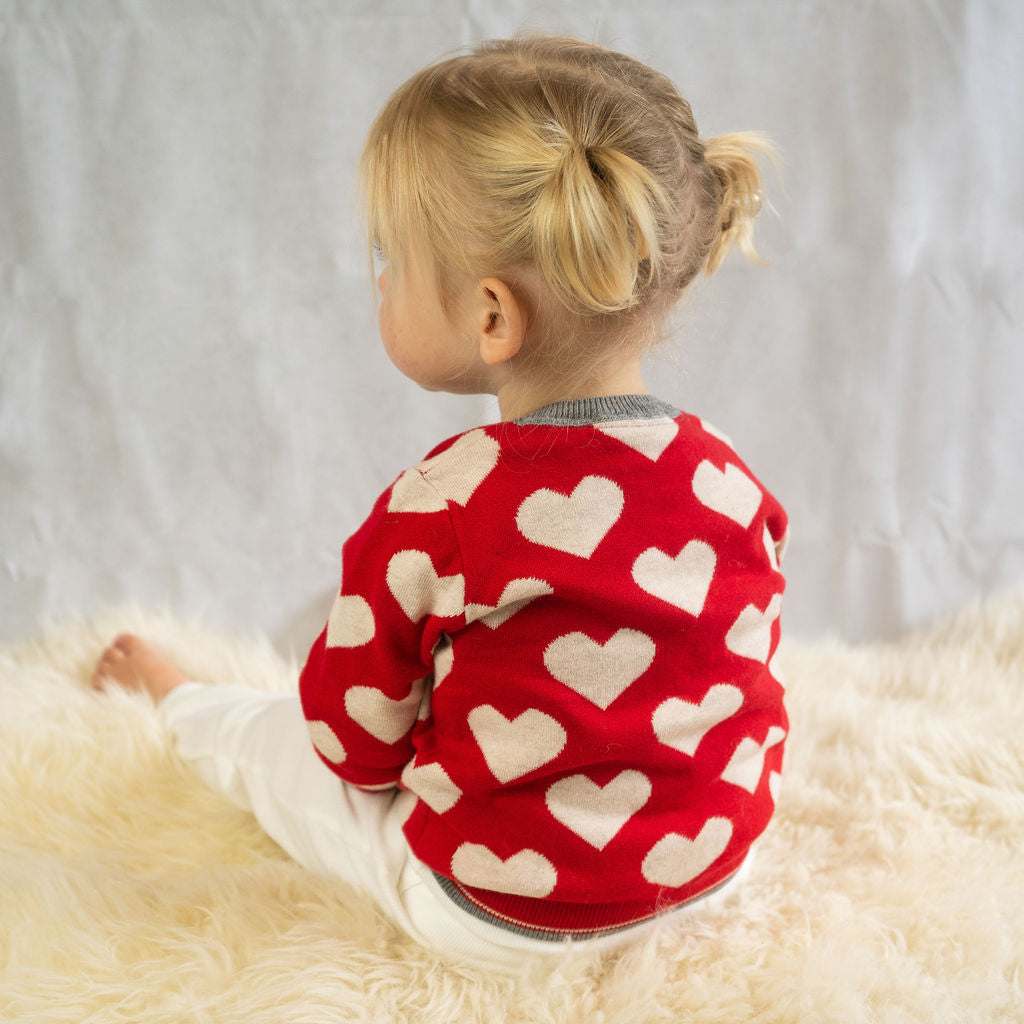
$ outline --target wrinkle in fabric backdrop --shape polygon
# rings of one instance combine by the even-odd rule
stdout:
[[[1024,440],[1021,269],[1024,250],[1023,119],[1024,8],[1012,3],[890,0],[854,5],[808,0],[651,3],[343,3],[0,0],[0,638],[32,634],[42,619],[128,600],[267,632],[281,647],[304,651],[324,618],[338,577],[338,550],[386,484],[444,437],[498,415],[493,400],[426,394],[399,376],[380,349],[356,201],[355,164],[369,122],[390,91],[420,66],[457,46],[529,27],[572,34],[626,51],[668,73],[692,103],[704,136],[753,127],[770,133],[784,152],[783,180],[769,173],[759,246],[772,265],[754,268],[734,256],[680,310],[675,339],[648,360],[648,387],[723,428],[792,515],[785,626],[799,635],[831,630],[853,640],[893,636],[1024,576]]]

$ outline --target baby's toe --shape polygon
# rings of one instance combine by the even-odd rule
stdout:
[[[138,652],[144,645],[142,641],[136,636],[132,634],[121,634],[116,637],[111,646],[111,650],[116,650],[121,656],[130,656]]]
[[[125,659],[127,653],[117,644],[121,637],[117,637],[103,652],[98,660],[91,678],[91,684],[94,689],[102,689],[104,681],[108,680],[112,675],[116,665]]]
[[[104,652],[100,660],[100,664],[105,667],[111,668],[119,663],[124,661],[128,654],[121,648],[112,644]]]

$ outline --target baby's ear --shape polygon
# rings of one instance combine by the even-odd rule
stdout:
[[[508,361],[518,353],[523,344],[526,322],[524,306],[507,285],[497,278],[485,278],[480,283],[476,326],[481,358],[488,366]]]

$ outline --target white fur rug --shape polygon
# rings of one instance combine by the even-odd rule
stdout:
[[[50,629],[38,641],[0,648],[0,1018],[12,1022],[417,1022],[644,1024],[648,1022],[943,1021],[1024,1021],[1024,596],[1024,591],[995,598],[897,645],[853,649],[836,642],[788,645],[783,652],[793,729],[777,818],[761,842],[747,886],[721,909],[700,911],[615,960],[582,955],[523,978],[498,977],[444,961],[404,939],[353,891],[311,876],[288,861],[247,816],[211,793],[170,752],[145,697],[92,695],[85,683],[96,657],[115,632],[127,628],[149,637],[199,677],[288,691],[297,675],[262,640],[227,638],[170,618],[123,610]]]

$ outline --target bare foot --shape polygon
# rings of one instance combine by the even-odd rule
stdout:
[[[97,690],[101,689],[105,680],[112,680],[127,689],[147,691],[157,703],[179,685],[186,681],[186,676],[173,664],[158,654],[142,640],[132,634],[123,634],[118,636],[103,654],[98,662],[91,681],[92,687]]]

